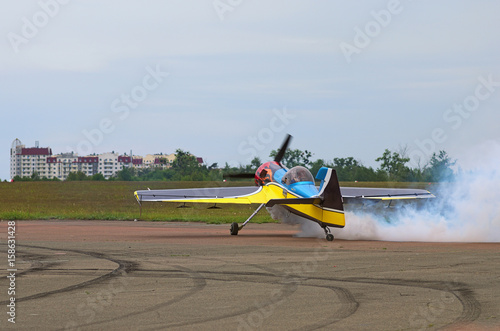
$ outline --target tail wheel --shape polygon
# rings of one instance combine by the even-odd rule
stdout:
[[[334,239],[334,238],[333,234],[330,233],[326,235],[327,242],[328,241],[333,241]]]

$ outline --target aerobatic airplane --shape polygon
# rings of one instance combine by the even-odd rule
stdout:
[[[142,202],[150,202],[155,201],[166,202],[200,203],[223,204],[261,204],[245,222],[240,225],[236,222],[231,224],[230,231],[231,235],[235,235],[264,207],[282,206],[291,213],[302,217],[317,223],[324,229],[327,241],[331,241],[335,238],[328,227],[344,228],[345,224],[344,202],[373,201],[383,201],[418,199],[435,197],[429,191],[418,189],[388,189],[366,188],[340,188],[335,169],[323,167],[317,173],[316,180],[321,181],[319,188],[315,185],[315,179],[308,169],[299,165],[288,170],[281,162],[292,137],[288,135],[273,161],[262,164],[255,173],[250,175],[255,179],[256,187],[225,187],[190,189],[146,190],[136,191],[134,194],[140,206]],[[239,174],[231,177],[245,178],[249,174]]]

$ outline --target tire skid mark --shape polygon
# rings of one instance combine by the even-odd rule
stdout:
[[[39,246],[22,245],[22,247],[58,251],[72,252],[110,261],[119,264],[117,268],[106,274],[87,281],[60,289],[41,293],[17,299],[17,301],[23,301],[36,299],[47,296],[79,289],[102,282],[113,277],[119,276],[124,272],[129,273],[134,272],[134,277],[191,278],[194,286],[184,294],[178,297],[147,308],[143,310],[121,315],[111,319],[80,325],[82,327],[102,324],[151,312],[177,303],[203,290],[206,286],[208,280],[224,282],[242,282],[264,284],[283,284],[281,301],[288,298],[301,286],[324,288],[335,292],[340,301],[341,307],[332,313],[330,317],[323,321],[301,327],[300,330],[311,330],[326,327],[350,316],[357,311],[359,304],[349,290],[343,287],[327,285],[332,282],[345,283],[384,285],[430,289],[449,293],[458,299],[462,307],[462,312],[455,320],[443,327],[473,322],[481,315],[481,305],[476,298],[474,293],[465,283],[459,282],[411,280],[401,279],[385,279],[354,277],[344,278],[306,277],[288,274],[262,266],[250,264],[238,263],[246,266],[250,266],[260,269],[266,272],[237,272],[229,271],[225,272],[194,270],[180,266],[173,266],[178,270],[151,270],[138,268],[138,264],[130,261],[115,259],[101,253],[70,249],[51,248]],[[204,323],[251,313],[276,303],[269,300],[258,307],[250,307],[234,312],[215,317],[197,319],[185,322],[179,322],[153,327],[152,330],[163,329],[167,327],[179,327]],[[51,266],[34,261],[31,268],[22,272],[24,274],[31,272],[42,272]],[[313,281],[326,282],[326,284],[307,284]],[[289,278],[301,280],[296,282]],[[9,303],[5,301],[0,304]]]
[[[458,299],[462,306],[462,313],[454,321],[444,326],[452,326],[455,324],[469,323],[474,321],[479,318],[482,310],[480,302],[476,299],[473,291],[467,287],[467,284],[460,282],[434,281],[409,280],[401,279],[390,279],[362,278],[354,277],[342,279],[333,279],[318,277],[314,277],[310,279],[325,281],[323,280],[330,280],[340,282],[344,282],[364,284],[374,284],[392,286],[413,287],[430,289],[450,293]]]
[[[201,291],[205,288],[206,284],[206,280],[197,272],[185,267],[179,266],[172,266],[180,270],[175,270],[177,275],[184,273],[188,275],[194,282],[194,286],[190,290],[183,294],[178,297],[172,299],[153,306],[148,307],[143,310],[124,314],[113,318],[80,325],[77,327],[86,327],[113,322],[114,321],[137,316],[146,313],[158,310],[159,309],[164,308],[179,302]],[[135,269],[134,272],[137,273],[141,269]],[[135,273],[133,277],[138,277]]]
[[[55,251],[63,251],[76,253],[85,255],[100,259],[105,259],[118,264],[118,267],[110,272],[87,281],[59,289],[39,293],[24,297],[16,298],[16,302],[20,302],[37,299],[57,294],[71,291],[93,285],[120,275],[122,272],[129,273],[133,271],[137,266],[135,262],[120,260],[109,257],[102,253],[92,252],[70,249],[49,248],[49,247],[26,245],[18,245],[18,247],[22,247]],[[1,301],[0,305],[4,304],[8,304],[8,301]],[[36,269],[35,272],[43,271],[43,269]]]
[[[17,262],[22,261],[30,264],[30,267],[27,269],[16,273],[16,278],[20,278],[25,275],[31,273],[47,270],[50,267],[61,264],[63,262],[41,262],[45,259],[51,258],[47,255],[28,253],[21,251],[17,251],[16,254],[19,261]],[[6,245],[7,244],[1,244]]]
[[[337,311],[333,312],[332,316],[324,321],[301,327],[301,330],[312,330],[327,326],[348,317],[357,311],[359,304],[348,289],[339,287],[324,285],[304,284],[296,280],[290,280],[291,276],[284,272],[260,265],[239,263],[245,266],[251,266],[266,272],[230,272],[200,271],[198,272],[207,275],[211,275],[211,277],[204,276],[204,280],[208,280],[224,282],[241,282],[263,284],[283,284],[286,291],[282,290],[283,296],[279,298],[278,302],[282,301],[294,294],[299,286],[316,287],[323,288],[335,292],[340,301],[341,306]],[[159,330],[168,327],[180,327],[209,322],[238,316],[251,313],[277,304],[274,300],[266,300],[257,307],[251,307],[238,311],[213,317],[168,324],[161,324],[161,327],[154,327],[148,330]],[[140,272],[149,272],[158,273],[155,277],[162,277],[158,275],[164,271],[158,270],[138,269],[136,275],[140,277]],[[241,279],[237,276],[244,277],[253,276],[259,278],[270,277],[273,278],[268,280],[258,279]],[[294,279],[308,280],[302,277],[295,277]],[[218,275],[226,277],[215,277]],[[227,277],[229,275],[234,277]]]
[[[325,321],[302,327],[301,330],[312,330],[330,325],[348,317],[357,311],[359,304],[348,289],[339,287],[324,285],[302,284],[296,280],[289,280],[293,275],[289,275],[284,272],[267,267],[254,264],[237,263],[246,266],[251,266],[266,272],[234,272],[230,271],[226,272],[204,271],[191,272],[199,275],[205,282],[208,280],[224,282],[242,282],[262,284],[283,284],[282,292],[283,294],[278,301],[282,301],[289,297],[296,292],[299,286],[303,286],[324,288],[335,292],[340,301],[341,307],[337,311],[333,312],[332,316]],[[202,318],[183,322],[179,322],[167,324],[162,324],[158,327],[153,327],[147,330],[161,330],[167,327],[180,327],[209,322],[249,314],[256,311],[261,310],[276,304],[276,301],[268,300],[262,303],[257,307],[250,307],[234,312],[208,318]],[[134,277],[153,277],[174,279],[184,279],[185,270],[158,270],[138,268],[134,272]],[[178,300],[159,304],[131,314],[127,314],[116,318],[79,326],[83,327],[107,323],[120,319],[151,312],[179,302],[185,298]],[[261,278],[270,276],[269,280],[248,279],[249,276]],[[292,279],[308,280],[310,278],[296,277]],[[213,277],[202,276],[200,274],[211,275]],[[224,278],[216,277],[216,275],[224,276]],[[240,279],[237,277],[248,277],[244,279]],[[176,266],[180,269],[183,267]],[[147,275],[144,273],[151,273]]]
[[[292,274],[288,274],[284,272],[276,271],[276,273],[280,273],[279,277],[289,279],[302,280],[300,286],[323,288],[334,291],[337,295],[339,301],[334,303],[341,303],[341,308],[331,314],[333,315],[325,321],[319,322],[309,325],[301,326],[299,330],[313,330],[328,326],[348,317],[355,313],[359,307],[359,303],[348,289],[342,287],[326,285],[307,284],[306,282],[312,278]],[[235,272],[224,272],[223,274],[228,274],[240,276],[247,276],[251,275],[260,276],[271,276],[272,274],[267,273],[245,272],[247,273]],[[266,267],[252,264],[248,264],[257,268],[272,272],[273,269]],[[202,273],[213,274],[217,274],[220,272],[211,272],[205,271]],[[273,282],[257,281],[252,281],[258,283],[271,283]],[[222,279],[213,278],[213,280],[220,280]],[[253,282],[249,280],[242,280],[248,282]]]
[[[342,307],[332,314],[333,316],[326,321],[322,322],[315,323],[311,325],[301,327],[300,330],[313,330],[319,328],[324,327],[339,321],[348,317],[356,312],[359,306],[359,303],[348,289],[341,287],[336,286],[324,285],[307,284],[307,281],[311,278],[309,277],[299,276],[282,272],[282,277],[290,278],[295,279],[302,279],[301,286],[324,288],[330,290],[334,291],[336,293]],[[266,270],[272,270],[274,269],[266,268],[261,266],[260,268]],[[260,266],[254,265],[256,267]]]
[[[248,314],[276,304],[277,303],[271,300],[267,300],[257,306],[255,306],[241,309],[237,311],[221,315],[208,318],[201,318],[194,320],[165,324],[161,324],[161,326],[151,328],[147,330],[162,330],[166,328],[188,326],[235,317],[241,315]],[[286,299],[296,292],[299,286],[296,282],[285,282],[275,281],[269,282],[246,279],[243,280],[239,279],[223,279],[215,277],[204,277],[205,281],[208,280],[224,282],[248,282],[262,284],[282,284],[282,294],[278,301],[278,302]],[[266,276],[264,277],[283,278],[283,276],[270,273],[243,272],[241,273],[231,272],[232,275],[241,276],[255,276],[259,277]],[[201,274],[214,274],[225,275],[228,273],[222,272],[215,272],[197,271]],[[267,271],[271,269],[249,263],[248,265]]]
[[[222,281],[241,281],[243,280],[226,279],[203,277],[201,274],[206,272],[194,271],[185,267],[179,266],[173,266],[180,270],[151,270],[138,268],[134,270],[134,277],[148,277],[140,274],[143,272],[163,272],[163,275],[158,275],[158,277],[167,278],[177,278],[184,279],[183,275],[187,274],[191,278],[195,280],[195,286],[185,294],[177,298],[143,309],[143,310],[125,314],[114,318],[81,325],[78,327],[87,327],[107,323],[126,318],[152,312],[157,310],[177,303],[197,293],[205,288],[207,280]],[[204,323],[251,313],[258,310],[276,304],[270,300],[259,307],[253,307],[242,309],[238,312],[230,313],[220,316],[180,322],[168,324],[161,324],[161,326],[151,328],[148,330],[162,330],[168,327],[178,327]],[[284,285],[283,299],[293,294],[298,288],[298,284],[289,283]],[[277,277],[278,276],[266,273],[249,273],[253,275]],[[196,284],[196,282],[202,282],[203,286],[199,287],[200,283]],[[246,277],[245,273],[239,273]],[[256,281],[252,281],[258,283],[263,283]]]
[[[476,320],[481,314],[481,305],[475,297],[473,291],[470,290],[465,283],[456,282],[436,281],[407,280],[401,279],[352,278],[335,278],[309,277],[305,280],[314,280],[330,282],[367,284],[374,284],[390,286],[412,287],[436,290],[449,293],[458,299],[462,306],[462,311],[459,317],[443,327],[472,322]],[[300,284],[300,286],[320,287],[330,289],[336,292],[344,307],[334,313],[336,315],[324,322],[320,322],[307,326],[301,327],[301,329],[313,330],[333,324],[353,314],[357,311],[359,304],[349,290],[339,287],[324,285],[304,284]],[[212,275],[218,275],[269,277],[273,277],[273,275],[268,273],[248,272],[228,272],[200,271],[200,273]],[[275,281],[268,282],[260,280],[242,279],[235,278],[223,279],[216,277],[205,277],[206,280],[221,281],[234,281],[260,283],[278,283]],[[197,322],[192,321],[181,324],[168,324],[163,326],[182,326],[201,323],[236,316],[247,312],[231,314],[234,316],[220,316]],[[293,278],[294,275],[287,275]]]
[[[459,325],[472,322],[479,318],[482,310],[481,308],[481,304],[475,299],[473,291],[469,289],[459,289],[452,292],[458,299],[461,303],[464,309],[461,315],[451,324],[455,324]]]
[[[295,330],[314,330],[324,328],[332,324],[334,324],[352,315],[356,312],[360,305],[349,290],[345,288],[341,287],[330,286],[312,285],[306,285],[304,286],[317,287],[333,290],[336,293],[340,301],[341,307],[337,311],[333,312],[332,316],[324,321],[320,321],[313,324],[308,325],[301,327]]]
[[[295,281],[288,281],[284,283],[283,281],[267,280],[269,281],[253,279],[224,278],[212,276],[213,277],[205,277],[206,280],[225,282],[241,282],[263,284],[285,284],[285,286],[293,286],[293,291],[286,292],[280,300],[281,301],[289,297],[296,292],[299,286],[324,288],[332,291],[336,293],[340,302],[333,302],[341,304],[341,308],[333,312],[332,316],[325,321],[316,323],[309,325],[301,326],[299,330],[312,330],[327,326],[337,322],[350,316],[357,311],[359,304],[349,290],[345,288],[325,285],[306,284]],[[202,319],[194,321],[174,323],[170,324],[162,324],[161,327],[149,329],[150,330],[159,330],[167,327],[178,327],[204,323],[251,313],[276,304],[277,303],[267,300],[271,302],[266,302],[258,307],[252,307],[247,309],[210,318]],[[198,271],[201,273],[206,274],[226,276],[228,275],[246,277],[246,276],[271,277],[284,279],[287,275],[283,273],[280,275],[275,275],[268,273],[246,272],[228,272]],[[272,270],[268,268],[255,265],[251,265],[264,270]]]

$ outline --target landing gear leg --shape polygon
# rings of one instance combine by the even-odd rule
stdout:
[[[230,234],[233,235],[237,235],[239,230],[240,230],[257,214],[265,205],[266,204],[261,204],[255,212],[240,226],[235,222],[231,224],[230,230]]]
[[[325,232],[326,236],[326,240],[329,241],[333,241],[334,239],[334,237],[330,230],[327,226],[324,226],[323,228]]]

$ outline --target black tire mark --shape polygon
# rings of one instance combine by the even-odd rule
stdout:
[[[277,304],[290,296],[298,290],[298,284],[292,282],[284,283],[275,281],[271,282],[265,282],[246,279],[247,280],[233,279],[224,279],[213,277],[204,277],[205,281],[210,280],[224,282],[248,282],[261,284],[266,283],[278,284],[279,283],[283,285],[281,292],[282,294],[277,302],[271,300],[267,300],[262,303],[260,303],[258,307],[255,306],[241,309],[237,311],[208,318],[201,318],[194,320],[166,324],[148,329],[149,330],[163,330],[167,328],[187,326],[220,320],[223,319],[234,317],[245,314],[250,314],[261,309],[267,308]],[[275,275],[263,273],[248,272],[250,273],[234,273],[234,275],[241,276],[256,275],[268,277],[276,277]],[[225,275],[225,273],[219,273],[217,274]],[[203,274],[206,272],[198,272]]]
[[[119,267],[107,274],[88,281],[55,291],[51,291],[19,299],[19,300],[28,300],[68,291],[94,284],[119,275],[121,271],[135,272],[134,276],[141,277],[140,272],[158,273],[158,277],[165,277],[165,272],[171,273],[168,277],[174,278],[186,273],[196,280],[194,289],[199,288],[202,281],[205,285],[196,291],[190,290],[189,295],[181,298],[175,302],[171,300],[132,314],[135,316],[165,307],[180,301],[204,288],[207,280],[224,281],[234,281],[277,284],[282,282],[274,280],[278,277],[283,278],[283,274],[278,272],[227,272],[193,271],[179,266],[180,271],[165,271],[138,269],[136,264],[132,262],[110,258],[101,253],[89,252],[77,250],[65,250],[36,246],[29,246],[24,247],[73,252],[111,261],[117,263]],[[400,286],[424,288],[446,292],[451,294],[458,299],[462,306],[462,313],[451,323],[445,326],[474,322],[481,314],[481,305],[476,299],[473,291],[469,289],[465,283],[436,281],[428,281],[396,279],[352,278],[336,278],[308,277],[288,275],[299,279],[346,283],[373,284],[392,286]],[[321,287],[335,291],[343,303],[342,308],[326,321],[306,326],[300,329],[315,329],[328,326],[355,313],[359,305],[349,291],[344,288],[325,285],[299,284],[303,286]],[[262,308],[269,307],[272,303],[259,307],[207,319],[162,325],[162,328],[198,324],[215,320],[232,317],[255,311]],[[91,323],[83,326],[100,324],[131,316],[131,313],[110,320]],[[267,281],[260,280],[238,279],[238,277],[272,277]],[[266,270],[264,266],[252,265],[255,267]],[[204,277],[200,274],[211,275],[214,277]],[[225,278],[216,277],[216,275],[224,276]],[[294,291],[287,296],[291,295]]]
[[[279,300],[282,301],[294,294],[299,286],[324,288],[332,291],[336,293],[339,300],[341,306],[338,310],[333,312],[331,317],[323,321],[309,325],[301,326],[300,330],[313,330],[324,327],[337,322],[350,316],[357,311],[359,304],[347,288],[324,285],[304,284],[298,281],[289,281],[284,283],[287,290]],[[267,273],[245,272],[214,272],[200,271],[200,273],[207,274],[226,276],[224,279],[217,277],[204,277],[207,280],[226,282],[242,282],[262,284],[283,284],[283,281],[271,280],[240,279],[236,277],[232,278],[226,275],[245,277],[249,276],[266,277],[271,277],[283,279],[284,275],[275,275]],[[204,323],[251,313],[277,304],[269,299],[258,307],[252,307],[231,313],[193,321],[179,323],[165,324],[158,328],[154,328],[149,330],[158,330],[170,327],[178,327]],[[263,269],[267,269],[256,265],[252,265]],[[293,287],[292,291],[286,287]]]
[[[443,327],[470,323],[476,320],[481,314],[481,304],[476,299],[472,290],[468,289],[466,284],[458,282],[430,281],[395,279],[350,278],[335,278],[309,277],[305,280],[315,280],[325,282],[331,282],[384,285],[389,286],[412,287],[435,290],[449,293],[459,300],[462,307],[462,312],[455,320]],[[324,327],[337,322],[353,314],[357,311],[359,304],[349,290],[339,287],[325,285],[303,284],[299,285],[304,286],[317,287],[334,290],[342,303],[342,308],[325,321],[301,327],[301,330],[312,330]],[[224,281],[232,281],[262,283],[280,283],[276,281],[270,281],[243,279],[237,278],[251,276],[260,277],[278,277],[269,273],[249,272],[227,272],[199,271],[199,273],[210,275],[213,277],[205,277],[205,280]],[[202,323],[220,319],[232,317],[258,310],[256,309],[219,316],[203,320],[186,322],[187,323],[168,324],[162,326],[167,327],[183,326]],[[300,278],[300,276],[288,275],[292,277]],[[153,270],[137,270],[144,271],[153,272]],[[216,277],[216,275],[224,276],[224,278]],[[226,277],[229,275],[234,277]]]
[[[44,259],[49,259],[51,258],[47,255],[29,253],[25,253],[21,251],[17,251],[19,257],[22,257],[19,260],[25,261],[30,263],[30,267],[27,269],[20,272],[16,272],[16,278],[20,278],[25,275],[31,273],[36,272],[43,271],[53,266],[61,264],[61,262],[40,262]]]
[[[467,284],[460,282],[432,281],[411,280],[399,279],[383,279],[361,278],[334,279],[318,277],[312,277],[311,279],[323,281],[327,280],[339,282],[344,282],[364,284],[373,284],[393,286],[400,286],[422,288],[430,289],[449,293],[458,299],[462,306],[462,314],[453,321],[443,327],[459,324],[470,323],[478,319],[482,311],[481,304],[475,297],[473,291],[467,287]]]
[[[335,292],[340,302],[341,306],[337,311],[333,312],[332,316],[323,321],[318,322],[310,325],[302,326],[299,330],[313,330],[325,327],[329,325],[337,322],[350,316],[356,312],[359,307],[359,304],[349,290],[345,288],[336,286],[318,285],[301,284],[301,286],[317,287],[326,289],[331,290]],[[283,277],[295,279],[302,278],[305,283],[310,277],[301,277],[289,274],[282,272]],[[266,270],[272,270],[274,269],[266,268],[261,266],[253,265],[255,267],[260,268]]]
[[[350,291],[344,288],[340,287],[327,286],[311,285],[305,285],[312,287],[322,287],[326,289],[330,289],[334,291],[337,295],[341,303],[341,307],[328,318],[324,321],[322,321],[312,324],[301,327],[294,330],[315,330],[323,328],[336,323],[352,315],[356,312],[359,307],[359,304],[354,297]]]
[[[257,306],[250,307],[241,309],[235,312],[227,313],[220,315],[208,318],[200,318],[193,320],[173,323],[167,324],[163,324],[160,326],[149,329],[147,330],[163,330],[166,328],[189,326],[223,319],[230,318],[245,314],[249,314],[256,311],[266,308],[268,308],[284,300],[290,296],[295,293],[298,288],[297,284],[290,283],[288,284],[284,284],[282,291],[282,296],[278,302],[274,302],[271,300],[267,300]],[[222,281],[222,282],[233,281],[233,280],[209,279],[211,280]],[[251,281],[247,280],[246,282],[253,282],[261,284],[267,282]]]
[[[186,278],[181,276],[187,273],[190,278],[203,282],[203,287],[195,283],[195,286],[187,293],[177,298],[143,309],[143,310],[125,314],[111,319],[80,325],[77,327],[87,327],[107,323],[126,318],[152,312],[159,309],[175,304],[189,297],[202,290],[206,285],[206,280],[225,281],[236,281],[232,279],[208,278],[201,275],[202,272],[197,272],[181,266],[174,266],[181,271],[175,270],[154,270],[140,269],[138,268],[134,270],[134,277],[141,277],[141,272],[153,272],[157,273],[157,277],[166,278]],[[161,326],[148,329],[151,330],[162,330],[168,327],[179,327],[203,323],[233,317],[244,314],[248,314],[260,309],[276,304],[270,300],[258,307],[252,307],[243,309],[237,312],[225,314],[225,315],[208,318],[204,318],[182,322],[178,322],[169,324],[162,324]],[[297,284],[289,283],[284,285],[285,289],[283,299],[293,294],[297,289]],[[253,275],[277,277],[276,275],[265,273],[248,273]],[[235,273],[235,275],[240,275],[247,276],[245,273]],[[258,283],[263,283],[256,281],[252,281]]]
[[[482,309],[481,308],[481,304],[475,299],[473,291],[469,289],[463,288],[464,289],[459,289],[452,292],[458,299],[461,303],[464,308],[462,313],[451,325],[458,325],[467,324],[472,322],[479,318],[481,314]]]
[[[56,251],[63,251],[86,255],[96,258],[108,260],[117,264],[118,264],[118,267],[110,272],[103,275],[87,281],[56,290],[48,291],[20,298],[16,298],[16,302],[20,302],[37,299],[57,294],[71,291],[93,285],[112,278],[122,275],[122,273],[131,273],[138,265],[134,262],[115,259],[107,256],[101,253],[84,251],[71,249],[57,249],[40,246],[24,245],[18,245],[18,247],[23,247]],[[0,305],[4,304],[8,304],[8,301],[1,301]],[[36,269],[33,271],[42,271],[42,269]]]
[[[98,321],[80,325],[78,325],[78,328],[83,327],[95,326],[96,325],[113,322],[114,321],[137,316],[145,313],[154,311],[171,305],[181,301],[193,295],[202,290],[206,285],[206,280],[196,272],[184,267],[180,266],[173,266],[179,269],[184,273],[187,273],[194,282],[194,286],[186,293],[178,297],[156,305],[147,308],[143,310],[124,314],[110,319]],[[135,269],[134,272],[140,271],[140,269]],[[135,273],[133,277],[138,277]],[[59,330],[65,330],[64,328]]]
[[[299,286],[317,287],[332,291],[336,293],[340,301],[341,307],[337,311],[333,312],[332,316],[324,321],[310,325],[301,327],[301,330],[312,330],[332,324],[341,320],[355,313],[359,306],[359,304],[349,290],[340,287],[303,284],[297,281],[286,281],[286,275],[279,272],[275,273],[249,272],[216,272],[202,271],[196,273],[203,274],[209,274],[213,276],[209,277],[202,277],[205,281],[210,280],[224,282],[247,282],[261,284],[283,284],[282,295],[278,301],[274,300],[267,300],[257,306],[241,309],[237,311],[208,318],[202,318],[188,321],[166,324],[148,329],[149,330],[158,330],[171,327],[178,327],[187,326],[225,319],[247,314],[277,305],[296,292]],[[141,272],[147,272],[156,273],[155,277],[160,277],[165,278],[165,271],[159,270],[155,270],[137,269],[134,276],[141,277]],[[139,314],[150,312],[166,305],[162,304],[161,307],[156,306],[145,309],[143,312],[138,312]],[[266,281],[246,278],[240,279],[237,277],[247,277],[252,276],[261,278],[266,277],[271,277]],[[179,272],[166,277],[171,278],[181,278]],[[271,269],[256,265],[251,264],[251,266],[270,271]],[[108,320],[97,323],[98,324],[112,321]],[[131,314],[127,314],[122,317],[129,317]],[[91,326],[87,324],[81,326]],[[218,275],[223,277],[215,277]],[[229,275],[234,277],[227,277]]]

